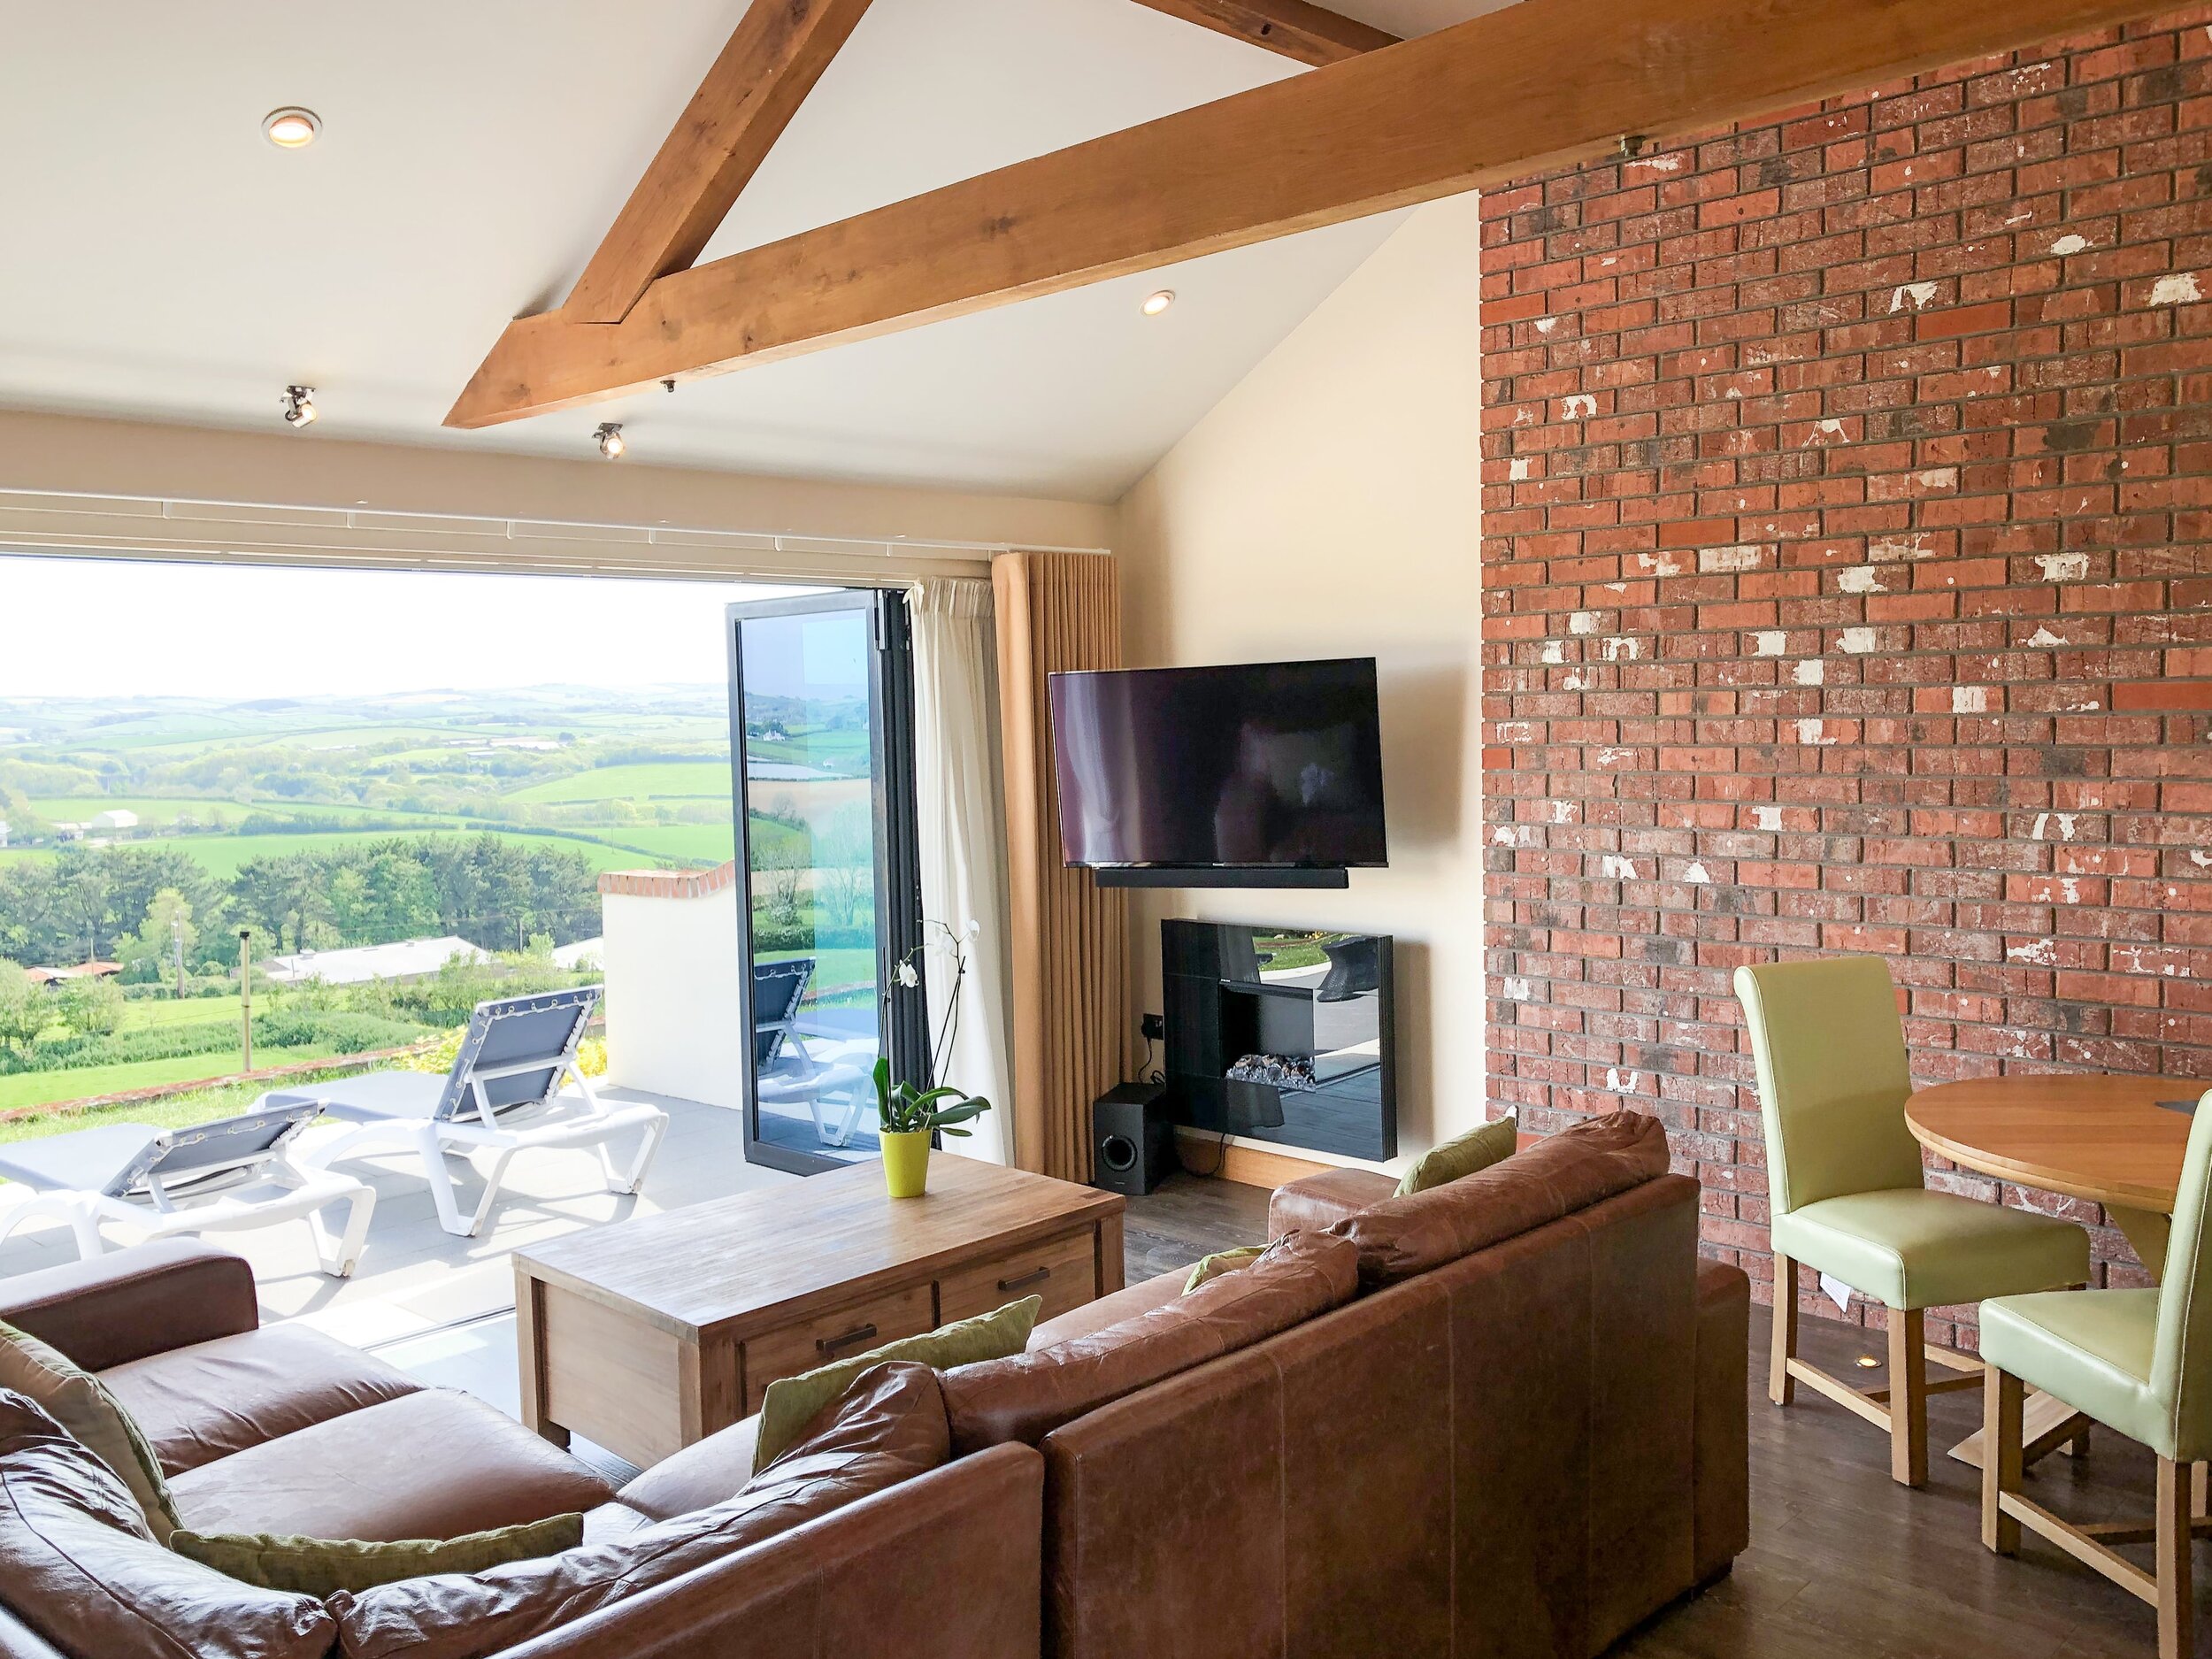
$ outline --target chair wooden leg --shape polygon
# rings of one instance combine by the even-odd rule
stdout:
[[[2022,1486],[2024,1386],[2020,1379],[1990,1366],[1985,1386],[1981,1511],[1983,1541],[1988,1548],[2001,1555],[2016,1554],[2020,1540],[2020,1523],[2001,1509],[2000,1494],[2019,1491]]]
[[[1770,1399],[1777,1406],[1789,1406],[1794,1400],[1794,1380],[1787,1371],[1788,1361],[1795,1356],[1798,1328],[1795,1263],[1778,1251],[1773,1255],[1773,1313],[1769,1391]]]
[[[1891,1415],[1891,1465],[1893,1480],[1911,1487],[1924,1486],[1927,1478],[1927,1403],[1924,1340],[1924,1317],[1921,1310],[1888,1311],[1889,1409]]]
[[[2191,1464],[2191,1514],[2193,1520],[2203,1520],[2212,1514],[2212,1464],[2200,1462]]]
[[[2156,1559],[2158,1647],[2159,1659],[2189,1659],[2193,1653],[2193,1601],[2191,1515],[2193,1482],[2190,1466],[2161,1457],[2157,1463],[2157,1501],[2154,1549]]]

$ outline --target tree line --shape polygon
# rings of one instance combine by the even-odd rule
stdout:
[[[0,958],[27,965],[62,966],[96,959],[125,963],[127,978],[159,978],[173,971],[180,942],[188,973],[222,972],[235,964],[238,932],[250,929],[257,953],[330,949],[451,934],[488,950],[517,950],[539,937],[570,941],[598,932],[596,876],[583,854],[554,845],[537,847],[485,833],[478,836],[399,836],[254,858],[225,880],[180,848],[162,845],[65,846],[52,857],[0,861]]]

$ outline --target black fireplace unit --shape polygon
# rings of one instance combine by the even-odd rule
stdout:
[[[1197,1129],[1371,1160],[1387,1160],[1397,1153],[1392,941],[1389,936],[1171,920],[1162,923],[1168,1095],[1178,1123]]]

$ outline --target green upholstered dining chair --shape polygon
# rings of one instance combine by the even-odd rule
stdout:
[[[2212,1091],[2200,1100],[2187,1145],[2162,1282],[2158,1287],[2024,1294],[1985,1302],[1981,1315],[1981,1347],[1993,1382],[1985,1401],[1983,1539],[2001,1555],[2016,1550],[2022,1524],[2044,1535],[2157,1608],[2159,1659],[2178,1659],[2193,1653],[2191,1540],[2204,1525],[2193,1465],[2212,1457],[2212,1248],[2207,1248],[2208,1186],[2212,1186]],[[2022,1495],[2023,1405],[2026,1388],[2039,1388],[2085,1416],[2148,1447],[2157,1457],[2156,1509],[2150,1525],[2108,1524],[2076,1527]],[[2150,1573],[2114,1552],[2114,1544],[2153,1542],[2156,1571]]]
[[[1912,1085],[1894,988],[1882,958],[1854,956],[1740,968],[1733,978],[1752,1037],[1767,1156],[1775,1295],[1770,1397],[1786,1407],[1800,1380],[1889,1432],[1893,1478],[1909,1486],[1924,1486],[1927,1472],[1926,1400],[1929,1393],[1983,1386],[1981,1362],[1925,1345],[1924,1310],[2082,1284],[2089,1279],[2089,1236],[2078,1225],[1925,1187],[1921,1151],[1904,1118]],[[1797,1357],[1796,1264],[1802,1263],[1888,1309],[1888,1391],[1868,1393]],[[1931,1356],[1962,1375],[1931,1386],[1925,1366]]]

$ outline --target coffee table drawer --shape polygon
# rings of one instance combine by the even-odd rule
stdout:
[[[979,1316],[1034,1294],[1044,1299],[1038,1320],[1048,1320],[1097,1299],[1096,1241],[1093,1230],[1044,1240],[1023,1249],[949,1271],[938,1279],[938,1311],[943,1324]]]
[[[817,1317],[749,1339],[741,1345],[746,1413],[757,1411],[768,1383],[860,1354],[895,1339],[924,1333],[935,1326],[932,1284],[925,1281],[822,1313]]]

